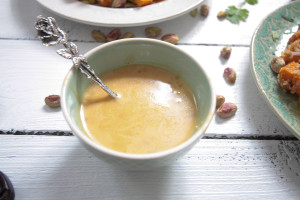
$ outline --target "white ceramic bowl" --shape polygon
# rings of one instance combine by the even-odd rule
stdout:
[[[199,126],[192,136],[185,142],[171,149],[161,152],[146,154],[131,154],[118,152],[107,148],[91,140],[86,134],[81,122],[79,113],[81,97],[83,92],[91,82],[76,69],[72,68],[67,75],[63,84],[61,97],[63,114],[73,132],[87,149],[94,153],[97,157],[123,169],[140,170],[146,170],[161,166],[167,165],[192,148],[203,135],[214,115],[215,111],[215,94],[209,78],[202,67],[190,56],[175,45],[158,40],[150,39],[135,39],[124,39],[111,42],[101,45],[91,50],[85,55],[90,65],[98,75],[119,67],[131,64],[148,64],[163,68],[180,76],[190,88],[194,94],[198,110],[198,119],[197,123]]]

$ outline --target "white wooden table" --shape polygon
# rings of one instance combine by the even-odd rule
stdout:
[[[256,6],[245,5],[250,12],[247,21],[236,25],[217,19],[216,14],[230,5],[239,5],[243,0],[205,0],[211,9],[208,18],[198,16],[194,18],[187,14],[181,17],[154,25],[161,27],[164,33],[177,33],[180,38],[178,46],[198,60],[207,71],[211,78],[217,93],[225,96],[227,100],[237,104],[238,110],[235,116],[227,120],[221,120],[218,116],[214,118],[205,135],[191,151],[173,165],[152,171],[120,171],[98,159],[80,145],[79,141],[72,134],[64,119],[60,109],[50,109],[44,105],[44,97],[50,94],[59,94],[62,81],[71,64],[55,53],[56,47],[43,47],[37,38],[34,23],[37,15],[54,16],[61,27],[69,33],[71,40],[76,41],[82,54],[98,45],[89,34],[94,29],[98,29],[107,34],[112,28],[89,26],[64,19],[44,9],[35,0],[0,0],[0,18],[1,22],[0,41],[0,170],[9,176],[15,188],[16,200],[78,200],[87,199],[120,200],[144,200],[203,199],[207,200],[258,199],[300,199],[300,143],[288,129],[284,127],[268,106],[258,91],[250,71],[250,43],[253,32],[263,18],[276,9],[290,2],[290,0],[260,0]],[[237,72],[237,82],[231,86],[225,83],[222,74],[225,67],[234,67]],[[229,61],[225,61],[219,57],[220,49],[227,45],[234,47]],[[121,28],[122,32],[131,31],[138,37],[145,37],[143,32],[146,25],[141,27]]]

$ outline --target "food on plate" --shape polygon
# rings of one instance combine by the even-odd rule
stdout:
[[[90,85],[83,94],[81,109],[81,120],[88,136],[93,140],[112,150],[127,153],[139,154],[159,152],[169,149],[181,144],[192,136],[197,126],[197,108],[193,94],[187,85],[176,75],[163,69],[149,65],[129,65],[111,71],[101,76],[101,79],[106,83],[108,87],[120,94],[121,98],[115,99],[111,97],[95,84]]]
[[[78,0],[80,1],[89,4],[93,4],[102,6],[106,7],[119,8],[126,8],[137,7],[141,7],[159,2],[164,0]]]
[[[279,73],[280,69],[284,66],[286,65],[285,62],[285,60],[281,57],[275,57],[271,60],[270,65],[271,69],[276,73]]]
[[[300,64],[297,62],[296,62],[293,61],[281,68],[278,77],[279,83],[281,87],[285,90],[289,91],[293,94],[295,93],[299,95],[300,95]]]
[[[283,51],[282,52],[280,57],[275,57],[271,60],[270,65],[271,69],[276,73],[278,73],[278,80],[279,84],[284,90],[288,91],[293,94],[298,94],[299,98],[300,96],[300,42],[300,30],[299,30],[293,34],[288,40],[288,44],[285,50]]]

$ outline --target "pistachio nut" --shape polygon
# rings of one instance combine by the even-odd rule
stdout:
[[[159,34],[160,36],[162,32],[161,28],[157,27],[146,27],[144,31],[146,36],[149,38],[155,38],[159,36]]]
[[[167,42],[171,43],[172,44],[177,44],[179,40],[179,39],[178,35],[170,33],[168,34],[164,34],[166,35],[162,36],[161,40]]]
[[[127,32],[123,34],[120,38],[120,39],[129,38],[133,38],[136,36],[131,32]]]
[[[200,15],[206,17],[208,16],[209,12],[209,6],[205,4],[203,4],[202,6],[201,4],[200,11]]]
[[[221,19],[221,18],[225,18],[227,15],[228,14],[224,11],[220,11],[217,15],[217,17]]]
[[[271,60],[270,65],[271,68],[275,73],[279,73],[280,69],[284,66],[285,66],[285,60],[281,57],[275,57]]]
[[[221,52],[221,56],[226,59],[229,59],[230,55],[231,55],[232,49],[230,46],[225,46],[227,47],[222,48]]]
[[[106,42],[106,36],[101,31],[97,30],[92,30],[91,34],[95,41],[98,42],[102,42],[102,43]]]
[[[236,73],[234,69],[232,68],[225,68],[224,71],[224,76],[227,81],[227,82],[232,84],[235,83],[236,79]]]
[[[194,17],[197,15],[198,9],[196,8],[194,9],[190,12],[190,14],[193,18]]]
[[[225,97],[222,95],[216,95],[216,108],[218,109],[225,101]]]
[[[59,107],[60,105],[60,96],[58,95],[50,95],[44,98],[46,99],[44,100],[47,106],[48,105],[49,107],[56,108],[54,107]]]
[[[121,31],[118,27],[117,29],[113,29],[112,31],[108,33],[107,38],[106,36],[107,41],[113,41],[119,39],[121,35]]]
[[[237,106],[233,103],[226,102],[228,103],[224,103],[217,109],[216,113],[219,117],[224,118],[228,118],[232,116],[236,113],[237,109]]]

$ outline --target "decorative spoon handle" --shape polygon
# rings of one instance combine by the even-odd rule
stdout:
[[[99,77],[96,76],[94,71],[89,65],[87,59],[83,55],[79,55],[78,47],[72,42],[68,42],[68,37],[66,33],[58,27],[56,22],[54,18],[50,17],[46,18],[40,15],[37,18],[35,25],[39,39],[41,40],[43,45],[48,46],[53,46],[59,44],[61,44],[66,48],[57,50],[57,53],[61,56],[67,59],[72,59],[75,68],[78,68],[87,78],[92,80],[95,82],[113,98],[117,98],[119,96],[111,90],[101,81]]]

